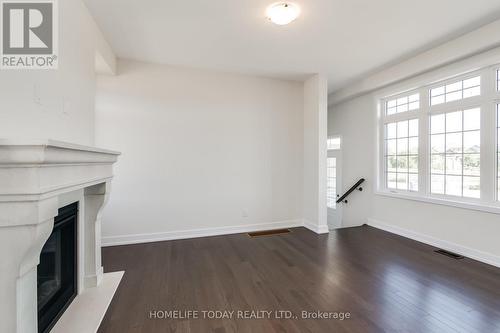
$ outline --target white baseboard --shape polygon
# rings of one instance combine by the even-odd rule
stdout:
[[[328,225],[323,225],[319,226],[319,225],[308,220],[304,219],[302,224],[303,224],[304,227],[318,234],[324,234],[329,233],[329,230]]]
[[[464,256],[496,267],[500,267],[500,256],[467,247],[451,242],[443,240],[430,236],[385,223],[374,219],[368,218],[368,225],[392,233],[408,238],[442,249],[457,253]]]
[[[251,232],[256,231],[289,228],[303,226],[302,220],[287,220],[285,221],[237,226],[232,226],[208,228],[166,232],[143,234],[138,234],[115,236],[110,236],[102,237],[102,247],[135,244],[162,241],[193,238],[231,234]]]

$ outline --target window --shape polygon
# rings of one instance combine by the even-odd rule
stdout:
[[[341,147],[341,140],[339,136],[329,136],[327,140],[327,149],[330,150],[339,150]]]
[[[385,124],[386,140],[385,144],[386,150],[385,160],[386,162],[386,172],[387,188],[392,189],[398,189],[408,191],[418,191],[418,148],[419,144],[418,133],[419,132],[418,119],[413,119]]]
[[[419,95],[418,93],[416,94],[408,95],[401,97],[389,100],[386,103],[386,109],[387,115],[390,115],[403,112],[415,110],[419,109],[420,106]]]
[[[328,157],[330,158],[327,158],[327,207],[330,208],[335,209],[336,207],[336,179],[337,175],[336,162],[336,158],[332,157]]]
[[[378,193],[382,195],[400,197],[418,201],[431,202],[490,212],[500,214],[500,65],[494,65],[438,83],[430,83],[404,93],[381,99],[378,132],[380,134],[378,166]],[[413,108],[409,105],[415,101],[419,101]]]
[[[432,106],[450,102],[481,95],[481,76],[476,76],[471,78],[454,82],[449,84],[444,85],[431,89],[430,93],[431,97],[431,104]]]
[[[497,200],[500,201],[500,104],[497,104]]]
[[[476,198],[480,198],[480,109],[476,108],[463,111],[458,111],[435,115],[431,116],[430,124],[431,180],[431,193]]]
[[[332,209],[336,209],[336,200],[337,194],[336,190],[337,178],[337,161],[336,157],[328,157],[327,160],[327,207]],[[327,140],[327,150],[341,150],[341,140],[340,136],[329,136]]]
[[[500,70],[497,70],[496,73],[497,86],[497,90],[500,91]]]

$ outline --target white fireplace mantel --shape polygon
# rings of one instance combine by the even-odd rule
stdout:
[[[0,139],[0,296],[0,332],[32,333],[37,332],[37,276],[36,271],[41,250],[51,233],[59,208],[72,202],[79,201],[78,226],[78,289],[80,294],[84,289],[99,285],[103,274],[101,263],[100,214],[109,196],[111,180],[113,176],[113,165],[117,160],[119,152],[49,140],[24,141]]]

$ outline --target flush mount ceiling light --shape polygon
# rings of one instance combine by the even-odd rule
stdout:
[[[286,2],[276,3],[271,5],[267,8],[266,15],[272,22],[278,25],[284,25],[288,24],[294,20],[299,16],[300,10],[298,6],[292,3]]]

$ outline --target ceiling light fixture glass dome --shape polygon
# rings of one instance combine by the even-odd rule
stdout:
[[[271,5],[267,8],[266,15],[272,22],[278,25],[284,25],[288,24],[297,18],[300,14],[300,10],[298,6],[292,3],[286,2],[276,3]]]

